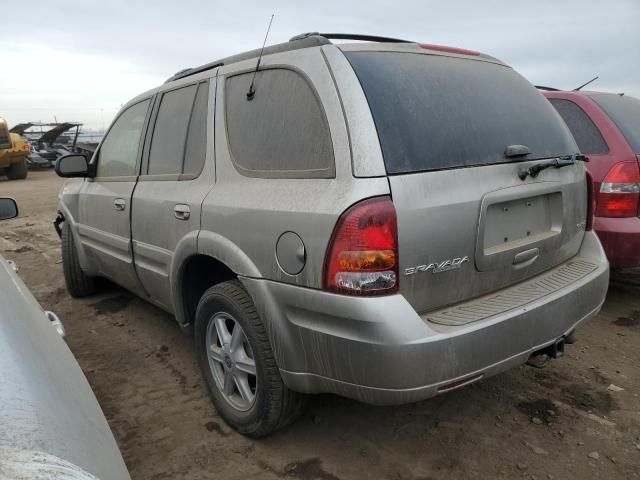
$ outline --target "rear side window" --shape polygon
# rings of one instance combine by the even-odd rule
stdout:
[[[97,177],[137,176],[136,167],[141,135],[150,101],[145,100],[130,107],[120,115],[110,129],[100,146],[97,169]]]
[[[204,165],[206,153],[207,120],[209,83],[200,83],[197,92],[189,126],[185,151],[183,173],[196,175],[200,173]]]
[[[588,115],[575,103],[568,100],[553,98],[549,100],[561,116],[569,128],[581,152],[587,154],[606,154],[609,150],[607,145],[599,130]]]
[[[635,153],[640,153],[640,100],[636,98],[623,95],[605,94],[600,94],[591,96],[610,117],[614,121],[633,149]]]
[[[150,149],[148,175],[169,174],[179,174],[182,170],[186,139],[189,121],[197,88],[196,84],[164,93],[162,97],[156,120]]]
[[[334,175],[334,157],[328,123],[323,109],[314,91],[305,78],[293,70],[285,69],[267,69],[257,73],[255,80],[255,95],[251,101],[246,97],[254,72],[228,77],[225,83],[226,122],[229,147],[234,164],[241,173],[251,176],[280,177],[329,177]]]
[[[532,153],[526,159],[536,159],[576,153],[577,147],[567,128],[547,100],[530,84],[510,68],[486,62],[430,55],[394,52],[345,52],[363,88],[370,107],[380,140],[387,172],[393,174],[492,164],[513,161],[504,157],[505,148],[510,145],[526,145]]]

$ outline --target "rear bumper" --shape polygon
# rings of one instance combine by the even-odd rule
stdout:
[[[526,362],[531,354],[569,333],[581,322],[597,314],[604,300],[608,286],[609,274],[608,264],[599,241],[593,233],[588,233],[578,256],[598,265],[593,271],[570,286],[554,292],[528,304],[476,322],[460,326],[437,325],[421,318],[401,295],[373,298],[350,297],[263,280],[243,279],[267,325],[275,355],[284,381],[291,389],[306,393],[331,392],[372,404],[398,404],[416,401],[439,394],[444,387],[459,381],[460,386],[495,374]]]
[[[595,217],[594,227],[600,239],[612,269],[640,269],[640,218],[635,217],[631,218],[615,218]]]

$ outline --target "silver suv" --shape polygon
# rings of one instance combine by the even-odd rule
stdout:
[[[544,355],[558,357],[577,325],[598,313],[608,287],[608,263],[590,223],[591,203],[583,160],[567,128],[548,101],[521,76],[495,58],[472,51],[375,37],[350,36],[365,43],[333,44],[329,39],[347,36],[315,33],[298,36],[283,44],[257,50],[179,72],[162,85],[131,100],[118,115],[90,162],[75,154],[59,159],[55,170],[62,176],[84,177],[67,183],[62,192],[57,223],[62,239],[64,273],[69,292],[77,298],[95,292],[95,277],[106,277],[174,315],[181,328],[193,332],[198,360],[218,413],[236,430],[250,436],[263,436],[293,420],[301,408],[301,394],[330,392],[377,405],[412,402],[450,391]]]

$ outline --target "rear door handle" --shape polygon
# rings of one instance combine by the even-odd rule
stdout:
[[[188,220],[190,216],[190,208],[188,205],[182,204],[176,204],[174,207],[174,215],[177,219],[182,220]]]
[[[126,206],[126,203],[124,199],[120,198],[116,198],[114,201],[114,208],[119,211],[124,211]]]

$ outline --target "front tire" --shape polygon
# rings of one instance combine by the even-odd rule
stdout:
[[[11,180],[18,180],[27,178],[28,171],[27,168],[26,159],[22,160],[12,164],[6,168],[6,176]]]
[[[302,396],[288,389],[280,376],[266,330],[250,297],[239,281],[235,280],[221,283],[207,290],[200,299],[197,309],[194,332],[197,358],[213,402],[220,416],[236,431],[250,437],[263,437],[290,423],[298,417],[302,409]]]
[[[78,255],[69,223],[66,220],[63,224],[61,241],[63,270],[66,287],[72,297],[79,298],[91,295],[96,292],[96,288],[95,279],[85,274],[82,269],[79,262]]]

